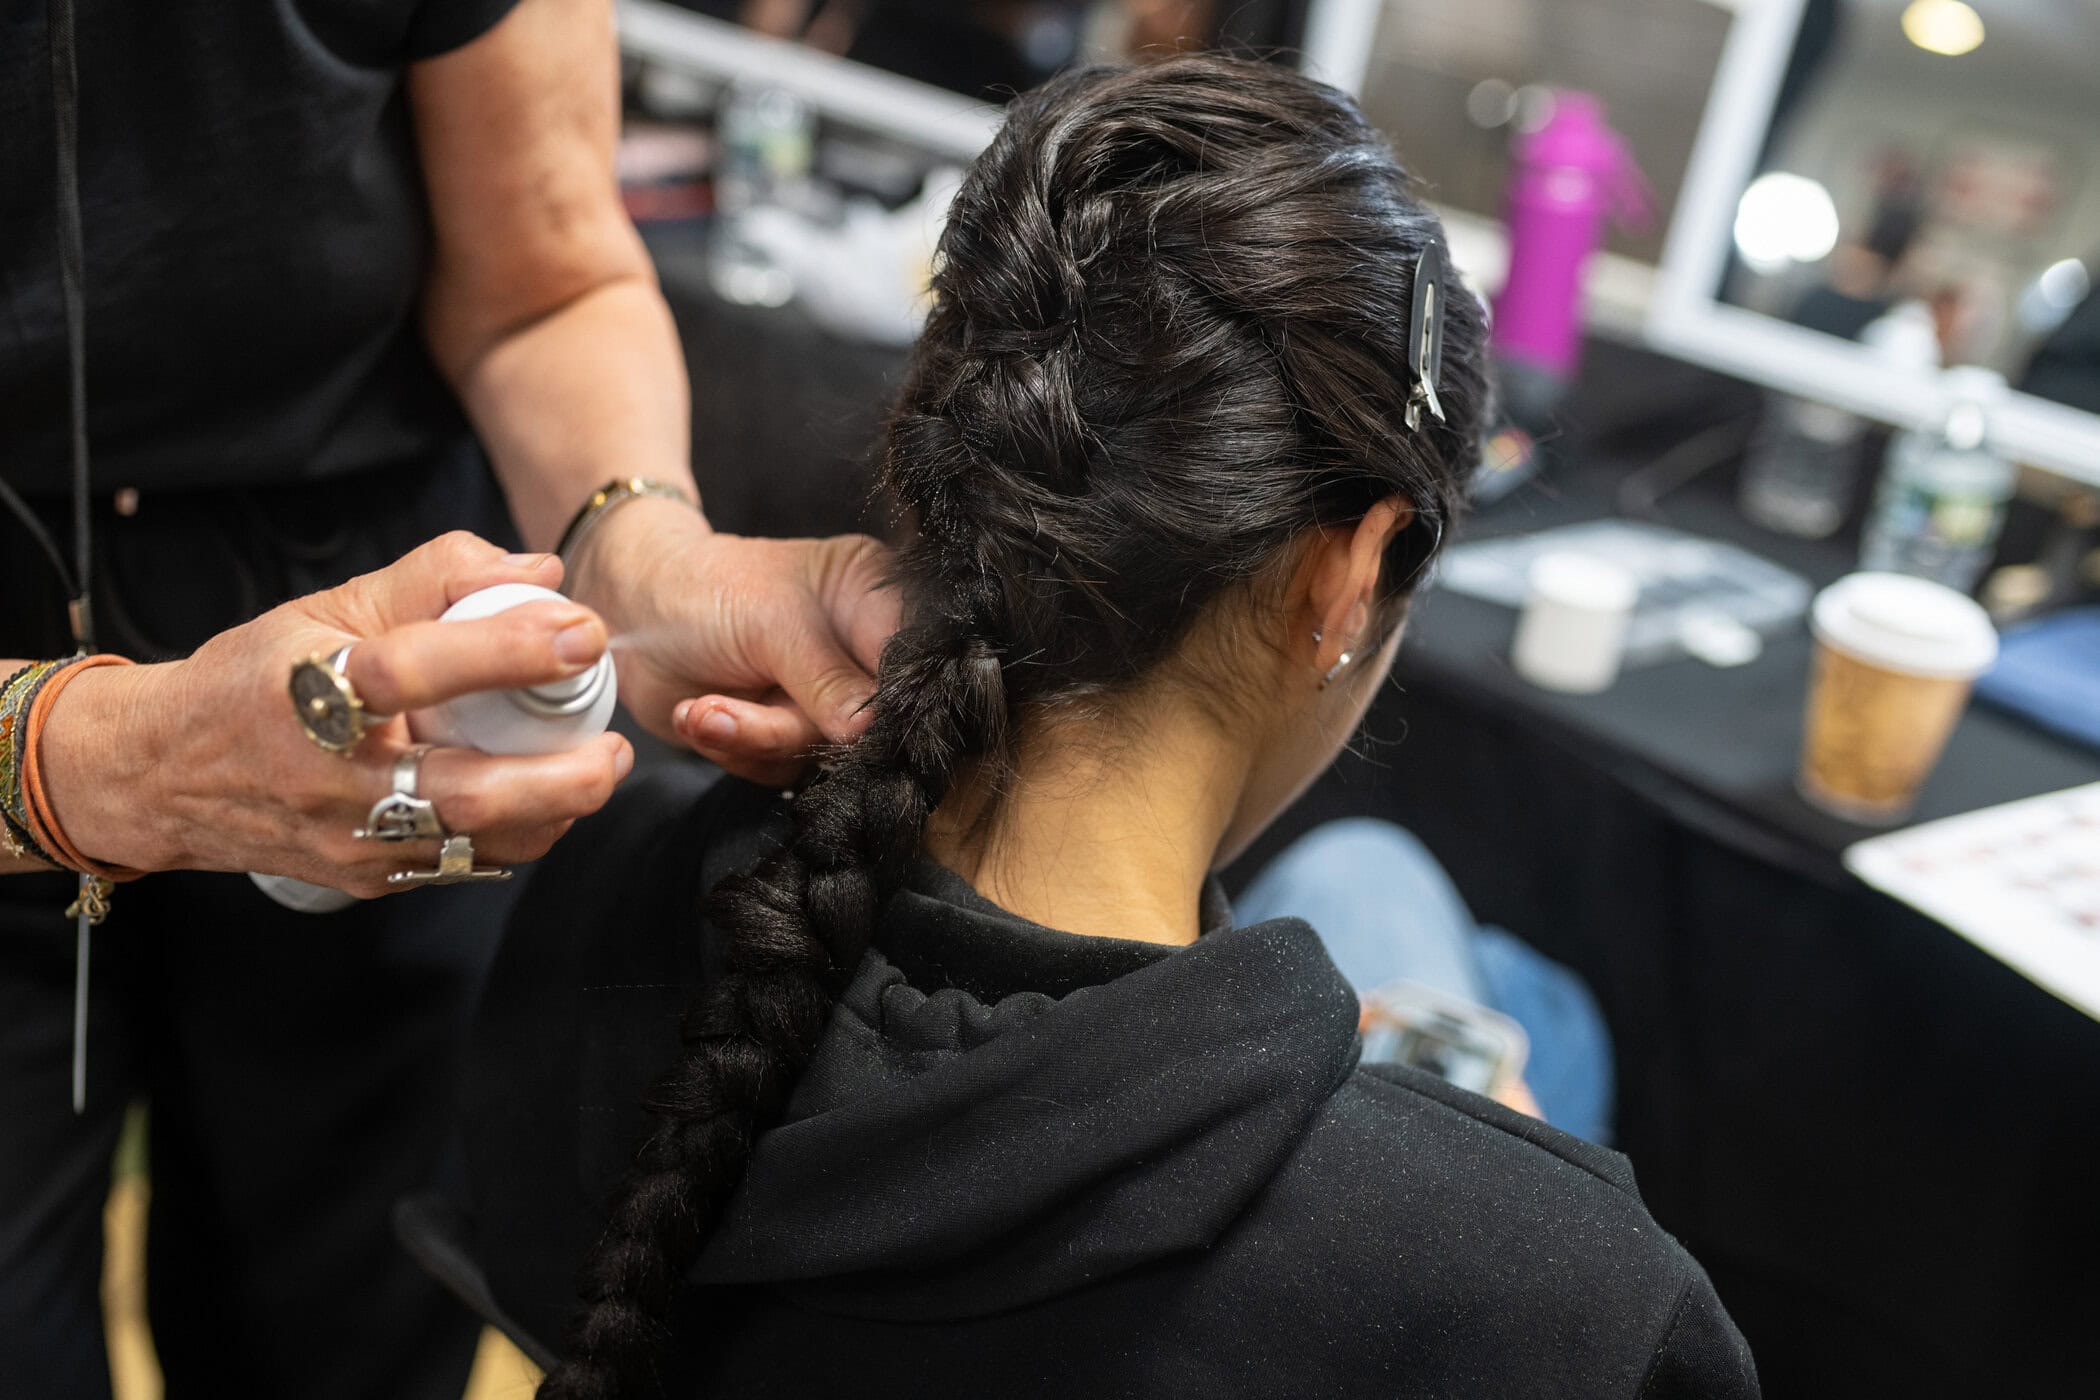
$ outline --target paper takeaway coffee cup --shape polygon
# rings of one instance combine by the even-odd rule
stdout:
[[[1805,798],[1832,813],[1861,823],[1890,824],[1908,814],[1962,711],[1974,681],[1996,659],[1997,635],[1984,610],[1966,595],[1927,580],[1886,573],[1856,573],[1829,585],[1814,601],[1810,624],[1817,644],[1806,705],[1806,725],[1798,784]]]

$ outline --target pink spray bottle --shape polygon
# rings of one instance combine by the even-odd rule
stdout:
[[[1634,229],[1645,228],[1653,214],[1647,185],[1619,135],[1606,124],[1601,102],[1588,92],[1556,91],[1551,117],[1541,126],[1515,138],[1504,208],[1509,252],[1507,276],[1494,302],[1490,341],[1500,370],[1504,414],[1518,431],[1514,444],[1492,444],[1479,484],[1481,496],[1491,500],[1530,474],[1533,442],[1554,432],[1556,406],[1578,369],[1581,346],[1582,281],[1586,262],[1601,241],[1607,212]],[[1514,448],[1523,461],[1497,460],[1497,447]]]

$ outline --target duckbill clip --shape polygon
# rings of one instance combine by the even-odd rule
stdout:
[[[1418,257],[1415,271],[1408,343],[1409,365],[1415,383],[1406,410],[1406,423],[1410,430],[1419,430],[1423,405],[1440,421],[1446,420],[1436,388],[1441,369],[1446,296],[1446,263],[1441,245],[1431,242]]]

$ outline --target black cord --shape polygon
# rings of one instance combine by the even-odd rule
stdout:
[[[70,576],[60,567],[74,604],[71,619],[75,642],[84,651],[93,651],[93,622],[89,596],[92,578],[92,533],[86,390],[83,232],[78,179],[78,77],[73,0],[49,0],[49,18],[57,176],[56,218],[62,293],[68,348],[71,477],[74,536],[73,569]]]
[[[69,599],[85,599],[92,545],[89,537],[85,401],[84,312],[82,289],[82,233],[77,174],[77,64],[72,0],[51,0],[48,9],[56,164],[56,214],[63,308],[66,324],[69,377],[71,475],[75,537],[75,566],[70,568],[55,538],[13,486],[0,478],[0,502],[15,516],[55,570]]]
[[[17,519],[46,557],[57,574],[68,597],[79,597],[80,590],[57,542],[24,499],[4,479],[0,479],[0,500]]]
[[[86,403],[83,233],[78,183],[78,84],[73,0],[48,0],[57,178],[56,219],[68,351],[71,479],[74,526],[74,569],[70,580],[57,558],[71,595],[69,622],[76,646],[82,653],[93,652],[91,507]],[[76,940],[71,1097],[74,1114],[83,1114],[86,1105],[91,929],[101,916],[91,911],[98,904],[106,914],[106,885],[98,895],[95,878],[82,873],[70,913],[76,917]],[[48,539],[40,527],[31,532]]]

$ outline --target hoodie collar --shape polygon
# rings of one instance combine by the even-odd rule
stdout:
[[[1007,911],[980,894],[960,874],[929,860],[920,860],[909,882],[911,897],[889,910],[878,943],[883,956],[915,987],[928,992],[953,987],[989,1004],[1024,990],[1057,998],[1129,974],[1172,954],[1176,946],[1143,940],[1073,935],[1053,930]],[[1199,925],[1205,937],[1231,929],[1232,915],[1221,885],[1213,877],[1200,892]]]
[[[1357,1001],[1308,925],[1288,918],[1234,930],[1215,891],[1206,898],[1206,936],[1188,948],[1056,933],[990,905],[951,873],[929,867],[886,906],[880,938],[851,983],[781,1123],[758,1142],[748,1174],[694,1274],[702,1283],[776,1283],[823,1311],[915,1321],[967,1317],[1032,1303],[1215,1241],[1286,1162],[1311,1118],[1355,1065]]]

